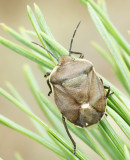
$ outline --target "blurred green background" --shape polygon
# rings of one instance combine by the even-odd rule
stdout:
[[[57,41],[58,41],[67,49],[69,48],[70,40],[77,23],[81,20],[82,22],[75,37],[73,45],[73,50],[83,52],[86,58],[92,62],[97,71],[123,91],[124,91],[109,65],[92,47],[90,42],[94,40],[103,46],[104,46],[103,42],[98,33],[94,25],[91,20],[86,8],[77,0],[30,0],[24,0],[20,1],[16,0],[0,0],[0,23],[2,22],[15,29],[18,31],[18,28],[23,26],[28,29],[33,29],[27,15],[26,6],[29,5],[32,7],[34,2],[40,7],[49,26],[51,30]],[[0,46],[0,86],[5,89],[5,81],[10,81],[16,88],[23,97],[31,107],[36,114],[46,121],[46,120],[40,112],[40,110],[37,106],[28,88],[26,83],[22,72],[22,68],[23,64],[27,63],[31,65],[43,92],[47,95],[48,91],[48,87],[46,84],[44,77],[40,71],[39,71],[34,63],[19,55],[1,45]],[[14,152],[18,152],[22,155],[25,160],[40,160],[46,159],[50,160],[54,159],[58,159],[56,155],[39,144],[10,129],[0,125],[0,157],[6,160],[14,160]],[[122,1],[124,0],[108,0],[107,3],[108,11],[111,19],[113,23],[121,33],[127,40],[130,39],[127,31],[130,29],[130,23],[129,19],[130,11],[130,1],[128,0]],[[31,124],[26,116],[20,110],[16,108],[4,98],[0,95],[0,113],[6,116],[12,120],[30,129],[35,130]],[[84,144],[81,144],[84,151],[86,151],[95,159],[101,159],[89,148],[84,148]],[[9,35],[0,28],[0,35],[14,41]],[[117,128],[117,129],[123,137],[123,133]],[[53,99],[53,95],[48,99]],[[76,141],[80,142],[76,137]]]

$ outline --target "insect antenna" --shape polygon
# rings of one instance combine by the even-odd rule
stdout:
[[[70,133],[66,124],[64,116],[62,114],[62,118],[63,124],[68,135],[70,139],[73,144],[74,148],[74,152],[73,152],[75,156],[76,152],[76,144]]]
[[[58,63],[58,60],[56,56],[51,52],[47,49],[41,45],[35,42],[31,42],[34,44],[39,46],[44,49],[54,57],[57,61]]]
[[[69,56],[70,56],[72,47],[73,40],[75,36],[77,30],[81,22],[82,21],[80,21],[77,26],[73,34],[70,44],[69,52]]]

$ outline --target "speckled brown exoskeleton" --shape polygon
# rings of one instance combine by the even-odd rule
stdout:
[[[96,123],[99,122],[105,113],[106,107],[106,98],[114,92],[110,93],[110,87],[106,86],[103,85],[103,81],[98,76],[96,73],[92,63],[85,59],[81,59],[83,58],[83,54],[79,52],[75,52],[71,51],[73,40],[78,27],[80,23],[80,21],[75,30],[70,44],[69,55],[63,56],[62,56],[58,59],[49,51],[43,47],[41,46],[43,48],[49,52],[53,57],[57,59],[58,63],[58,65],[53,69],[51,73],[46,72],[48,73],[44,76],[49,78],[47,81],[50,91],[48,94],[49,96],[52,92],[52,87],[53,87],[55,102],[61,113],[64,126],[68,135],[70,138],[74,146],[74,155],[76,152],[76,144],[71,135],[70,134],[65,121],[65,118],[72,123],[80,127],[87,127]],[[81,56],[78,58],[73,58],[72,59],[71,54],[78,54]],[[107,94],[105,94],[105,89],[109,89],[108,90]]]

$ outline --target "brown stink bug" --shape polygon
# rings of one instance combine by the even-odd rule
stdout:
[[[61,113],[64,126],[68,135],[70,138],[74,146],[74,155],[76,152],[76,144],[71,135],[70,134],[65,121],[65,118],[72,123],[80,127],[86,127],[94,124],[101,120],[101,119],[105,113],[106,107],[106,98],[114,92],[110,93],[110,87],[105,86],[103,85],[103,81],[98,77],[96,73],[92,63],[90,61],[83,59],[83,54],[79,52],[75,52],[71,51],[73,40],[76,32],[79,26],[80,21],[75,30],[70,44],[69,55],[63,56],[62,56],[58,59],[49,51],[43,47],[41,46],[43,48],[49,52],[52,56],[58,60],[58,65],[54,68],[52,72],[45,75],[45,77],[49,76],[49,79],[47,81],[50,91],[48,94],[49,96],[52,92],[52,90],[51,86],[53,87],[55,102]],[[78,54],[81,56],[78,58],[73,58],[72,59],[71,54]],[[107,94],[105,94],[105,89],[109,89],[108,90]]]

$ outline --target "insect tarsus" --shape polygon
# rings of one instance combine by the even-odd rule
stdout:
[[[108,89],[108,91],[106,95],[106,98],[109,98],[107,97],[111,95],[115,93],[113,92],[110,93],[110,86],[104,86],[104,89]]]
[[[49,93],[48,94],[49,97],[52,92],[52,89],[50,84],[49,79],[47,79],[47,83],[50,89]]]

